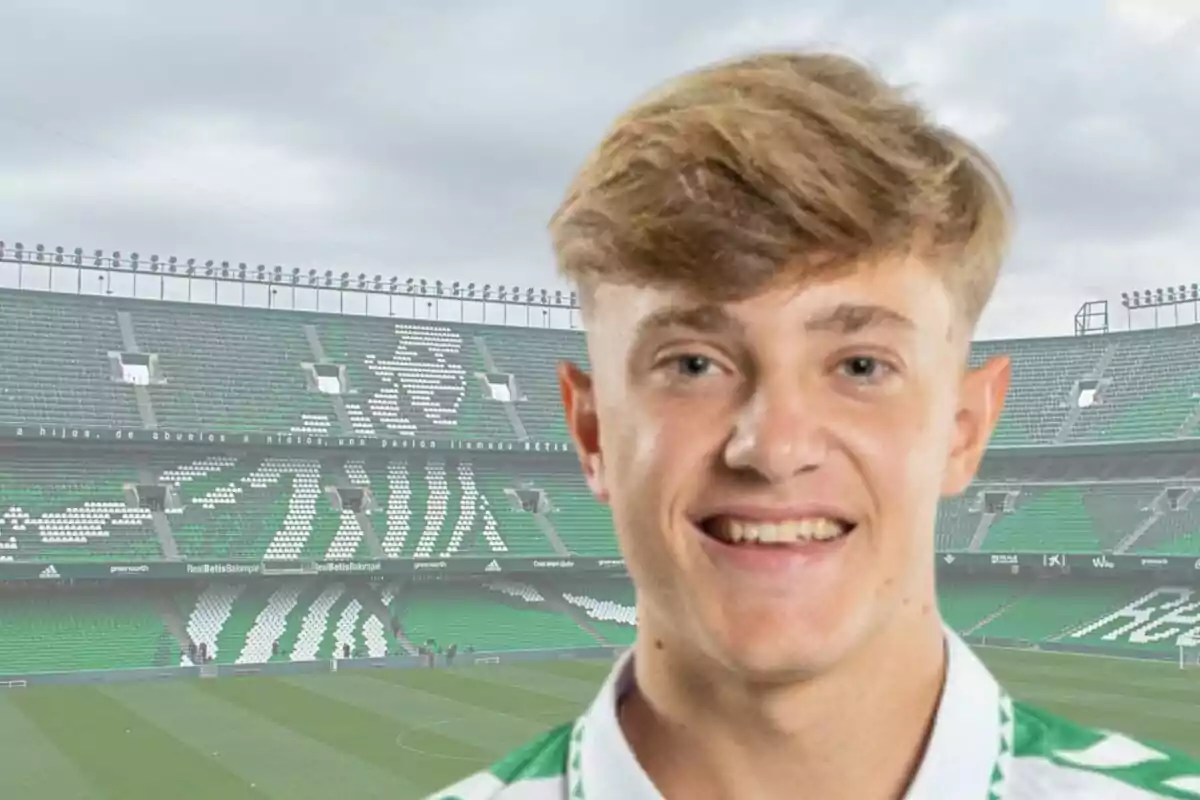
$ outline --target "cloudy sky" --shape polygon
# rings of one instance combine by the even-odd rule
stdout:
[[[987,337],[1070,333],[1072,314],[1085,299],[1117,299],[1122,290],[1191,283],[1200,277],[1200,7],[1194,0],[1039,0],[864,2],[765,0],[609,0],[590,2],[446,0],[436,3],[227,0],[164,3],[147,0],[8,0],[0,12],[0,240],[315,268],[456,280],[556,287],[543,226],[571,174],[611,119],[644,90],[675,72],[763,47],[818,45],[866,58],[895,80],[912,84],[940,118],[977,138],[1007,172],[1020,208],[1018,244],[980,334]]]

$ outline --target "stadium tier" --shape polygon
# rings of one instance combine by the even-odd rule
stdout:
[[[338,315],[0,290],[0,426],[46,425],[109,428],[408,437],[500,442],[566,441],[552,365],[565,357],[587,363],[581,332],[574,331]],[[1012,356],[1013,386],[993,444],[997,446],[1200,438],[1200,325],[1101,335],[975,343],[971,359],[976,362],[1000,352]]]
[[[416,654],[421,646],[441,651],[454,644],[469,655],[520,651],[627,646],[633,642],[636,620],[632,588],[627,580],[471,580],[448,582],[327,581],[316,579],[268,579],[252,582],[215,582],[187,592],[167,589],[124,591],[35,587],[31,590],[7,587],[0,599],[0,674],[9,675],[68,670],[191,666],[201,644],[214,663],[236,665],[327,660],[348,653],[358,658]],[[946,583],[941,590],[941,606],[948,625],[969,639],[1080,651],[1097,651],[1176,658],[1180,647],[1200,648],[1200,585],[1158,585],[1109,580],[1057,581],[1002,580]]]
[[[22,447],[0,451],[0,561],[51,563],[167,561],[336,561],[467,557],[618,557],[610,512],[593,500],[572,458],[453,453],[447,454],[220,453],[206,454],[185,448],[143,453],[107,448]],[[936,529],[938,550],[989,553],[1105,553],[1200,556],[1200,505],[1194,490],[1176,491],[1169,484],[1108,482],[1021,486],[980,484],[940,505]]]
[[[441,456],[203,454],[176,449],[170,453],[23,446],[0,452],[0,561],[61,563],[79,561],[330,561],[467,556],[617,555],[607,509],[591,500],[581,476],[566,458],[553,463],[543,459],[499,460],[493,457]]]
[[[0,675],[84,670],[326,661],[346,654],[378,658],[458,645],[466,654],[626,647],[637,631],[633,589],[621,570],[610,512],[592,498],[571,451],[559,404],[555,365],[564,358],[588,364],[580,331],[302,312],[0,290]],[[973,640],[1168,657],[1200,636],[1200,325],[1152,331],[975,344],[973,362],[1001,352],[1013,359],[1013,385],[988,461],[969,490],[939,504],[936,527],[943,613],[949,625]],[[1059,455],[1065,446],[1115,444],[1104,453]],[[964,584],[951,564],[989,567]],[[1083,577],[1053,573],[1064,553]],[[1044,445],[1032,455],[1017,445]]]

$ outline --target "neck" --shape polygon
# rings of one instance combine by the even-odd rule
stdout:
[[[636,688],[620,709],[621,725],[640,763],[664,797],[703,800],[734,797],[793,798],[799,786],[807,797],[868,799],[901,797],[918,768],[939,702],[946,669],[945,646],[940,622],[934,614],[910,619],[894,618],[857,650],[824,674],[789,683],[755,684],[712,661],[666,647],[646,646],[656,639],[653,631],[641,629],[635,652]]]

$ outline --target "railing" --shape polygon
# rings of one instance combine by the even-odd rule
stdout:
[[[10,265],[16,288],[76,295],[125,297],[150,300],[368,316],[481,323],[490,325],[575,329],[580,325],[578,293],[574,291],[464,282],[391,277],[325,270],[256,266],[240,262],[187,259],[95,250],[88,254],[81,248],[49,247],[39,244],[32,247],[0,241],[0,265]],[[4,284],[5,270],[0,270],[0,285]]]

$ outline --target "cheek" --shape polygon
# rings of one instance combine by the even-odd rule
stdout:
[[[701,464],[707,446],[697,435],[698,430],[713,430],[712,425],[699,425],[682,404],[643,400],[623,403],[615,403],[606,416],[615,423],[603,426],[609,436],[605,438],[606,459],[610,461],[610,470],[619,463],[623,474],[618,478],[636,486],[652,483],[677,483],[680,475],[693,475]]]
[[[671,517],[687,507],[694,494],[694,487],[706,476],[705,455],[711,449],[696,433],[696,426],[684,415],[673,413],[657,413],[650,407],[639,408],[631,404],[613,409],[615,424],[609,426],[605,438],[605,458],[612,509],[621,529],[617,533],[641,539],[660,539],[660,528],[670,525]]]
[[[879,414],[860,419],[853,428],[854,438],[850,445],[879,515],[887,529],[922,525],[927,517],[935,512],[940,491],[946,451],[946,433],[936,425],[936,416],[928,407],[909,414]],[[889,537],[892,544],[899,544],[909,537]]]

